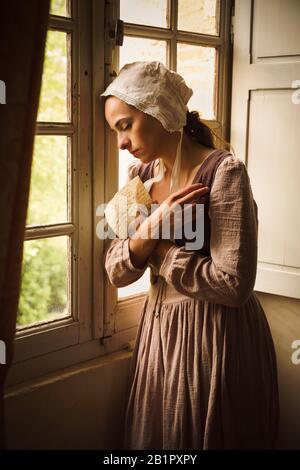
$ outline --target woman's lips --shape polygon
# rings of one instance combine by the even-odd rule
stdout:
[[[131,153],[135,156],[138,156],[140,152],[140,150],[138,149],[133,152]]]

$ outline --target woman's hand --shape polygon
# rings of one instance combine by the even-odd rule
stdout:
[[[161,264],[168,249],[173,243],[168,239],[173,237],[177,240],[180,238],[173,236],[176,232],[176,222],[174,223],[174,212],[183,209],[183,204],[192,204],[195,206],[198,200],[209,191],[209,188],[204,186],[201,182],[186,187],[174,193],[166,198],[160,206],[140,223],[135,233],[131,238],[129,246],[133,264],[138,267],[142,267],[147,260],[155,268],[159,270]],[[182,215],[181,217],[181,226],[182,224]],[[162,233],[168,230],[168,233]]]
[[[154,233],[159,233],[158,237],[164,239],[169,239],[173,240],[182,238],[182,236],[175,236],[179,229],[181,231],[182,226],[191,223],[195,220],[196,216],[195,208],[197,203],[200,203],[201,197],[209,192],[209,187],[205,186],[201,183],[195,183],[197,184],[190,185],[177,191],[166,198],[160,206],[149,217],[149,223],[153,221]]]

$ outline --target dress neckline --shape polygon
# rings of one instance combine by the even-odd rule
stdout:
[[[215,149],[204,159],[197,171],[192,181],[191,185],[195,183],[198,179],[200,173],[203,167],[207,162],[215,153],[220,151],[222,149]]]
[[[198,179],[200,173],[204,165],[215,153],[223,149],[215,149],[204,159],[197,171],[190,185],[195,184],[195,183]],[[156,159],[152,162],[151,177],[151,178],[154,177],[154,171]]]

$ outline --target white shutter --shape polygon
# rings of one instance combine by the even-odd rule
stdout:
[[[299,144],[300,116],[299,90],[294,89],[300,78],[300,37],[299,33],[300,15],[300,0],[237,0],[235,4],[232,106],[231,133],[231,141],[237,156],[245,162],[250,178],[254,196],[258,206],[259,227],[258,248],[258,269],[255,290],[289,297],[300,298],[300,212],[298,202],[300,198],[300,148]]]

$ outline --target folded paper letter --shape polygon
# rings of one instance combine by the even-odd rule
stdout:
[[[137,212],[142,213],[146,216],[150,214],[152,200],[142,181],[138,175],[137,175],[118,191],[108,203],[104,212],[107,222],[118,238],[127,238],[129,234],[129,227],[137,217]]]

